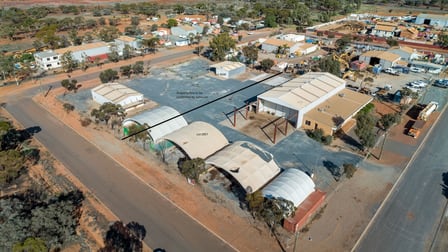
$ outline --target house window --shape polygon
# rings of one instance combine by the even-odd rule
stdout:
[[[47,64],[46,67],[48,68],[52,66],[52,64]]]
[[[48,61],[50,61],[50,58],[45,59]]]
[[[305,121],[305,125],[310,126],[311,125],[311,121],[307,120]]]
[[[60,65],[60,62],[57,62],[57,65]]]
[[[54,56],[53,59],[55,60],[59,57],[56,56]]]

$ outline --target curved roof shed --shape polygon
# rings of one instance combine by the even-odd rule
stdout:
[[[216,128],[210,124],[205,122],[200,121],[196,121],[186,126],[163,137],[163,138],[172,142],[182,149],[188,157],[192,159],[196,158],[200,158],[204,159],[221,149],[227,145],[228,145],[228,141],[224,135]]]
[[[168,134],[188,125],[186,121],[183,116],[180,116],[180,113],[172,107],[162,106],[157,108],[150,110],[144,112],[129,118],[125,119],[122,123],[123,127],[127,127],[133,124],[137,124],[141,125],[146,124],[150,126],[158,124],[164,121],[167,121],[148,130],[151,138],[155,142],[156,142]]]
[[[211,164],[226,171],[239,182],[242,187],[249,193],[254,192],[263,186],[279,173],[280,169],[275,162],[272,154],[249,142],[243,141],[239,141],[233,143],[207,159],[205,163]]]
[[[281,198],[292,201],[295,207],[300,205],[311,193],[315,191],[315,185],[312,179],[305,173],[297,169],[290,168],[286,170],[275,179],[268,185],[263,189],[263,195],[268,198]]]

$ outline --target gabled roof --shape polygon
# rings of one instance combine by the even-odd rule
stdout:
[[[136,38],[124,35],[120,36],[115,40],[120,40],[126,42],[133,42],[137,39]]]
[[[204,159],[221,149],[228,144],[228,141],[224,135],[216,128],[210,124],[205,122],[197,121],[187,126],[177,130],[169,134],[164,136],[163,139],[169,140],[175,144],[184,151],[187,156],[192,159],[196,158],[200,158]]]
[[[296,206],[300,205],[311,193],[315,191],[315,185],[312,179],[308,175],[301,171],[293,168],[288,168],[263,189],[263,195],[268,198],[282,198],[290,201]]]
[[[135,123],[141,125],[147,124],[149,126],[155,125],[165,121],[167,121],[157,126],[151,127],[148,131],[150,136],[154,142],[156,142],[168,134],[188,125],[186,121],[182,115],[181,117],[179,112],[173,108],[166,106],[162,106],[151,110],[148,110],[134,116],[125,119],[122,124],[125,127]]]
[[[369,51],[365,53],[364,53],[360,56],[369,57],[375,57],[381,59],[382,59],[393,62],[400,59],[400,56],[396,54],[390,52],[384,51],[376,51],[372,50],[374,51]]]
[[[34,57],[44,58],[56,56],[57,56],[59,55],[55,52],[51,50],[47,50],[49,51],[38,52],[34,54],[36,56]]]
[[[243,63],[230,61],[224,61],[222,62],[211,65],[210,64],[210,68],[214,68],[222,70],[230,71],[241,67],[245,67],[245,65]]]
[[[277,104],[297,110],[301,110],[313,102],[319,99],[333,90],[346,85],[344,80],[329,73],[323,72],[310,72],[291,80],[264,93],[257,97]]]
[[[64,53],[69,51],[74,52],[82,51],[97,48],[104,47],[108,47],[108,44],[104,42],[93,42],[95,43],[91,43],[75,46],[71,46],[66,48],[56,49],[55,52],[59,54],[64,54]]]
[[[277,46],[281,46],[286,45],[290,47],[291,47],[296,44],[295,43],[295,42],[284,40],[273,38],[269,38],[263,42],[263,44],[267,44]]]
[[[249,193],[255,192],[256,191],[267,183],[280,172],[280,169],[274,161],[272,154],[249,142],[243,141],[237,141],[226,147],[210,157],[206,161],[207,164],[211,164],[224,170],[238,181],[243,188]]]

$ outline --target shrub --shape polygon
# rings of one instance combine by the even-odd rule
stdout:
[[[85,127],[89,126],[91,124],[92,120],[90,118],[84,117],[85,118],[81,118],[80,121],[82,126]]]
[[[353,177],[353,176],[357,169],[355,165],[351,164],[343,164],[343,166],[344,174],[345,174],[347,178],[349,178]]]

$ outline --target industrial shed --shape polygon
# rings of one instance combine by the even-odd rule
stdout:
[[[107,84],[102,84],[92,89],[91,90],[92,97],[95,102],[102,104],[108,102],[121,105],[125,110],[127,110],[144,104],[144,99],[143,94],[131,89],[124,85],[117,83],[105,83]]]
[[[291,168],[287,169],[276,178],[270,183],[262,190],[264,197],[269,198],[282,198],[291,201],[296,207],[300,205],[311,193],[315,191],[315,185],[312,179],[306,174],[298,169]]]
[[[314,108],[305,114],[303,118],[302,127],[304,129],[313,129],[318,128],[322,129],[325,135],[332,135],[340,129],[356,115],[362,108],[373,100],[371,96],[347,89],[343,89]]]
[[[364,61],[369,63],[369,64],[373,66],[378,64],[382,66],[384,69],[392,67],[396,65],[400,62],[400,55],[395,54],[387,51],[368,51],[368,52],[361,54],[359,58],[360,61]]]
[[[415,21],[415,24],[423,24],[435,26],[440,28],[443,27],[448,27],[448,14],[443,15],[433,14],[425,14],[423,13],[418,15]]]
[[[412,47],[402,46],[397,46],[399,47],[394,47],[389,49],[388,51],[392,53],[400,56],[401,60],[403,60],[409,62],[415,59],[422,57],[422,55],[417,52],[416,49],[410,48]]]
[[[323,72],[310,72],[291,80],[264,93],[257,97],[258,104],[257,109],[258,112],[266,112],[281,117],[285,118],[293,124],[297,128],[301,128],[304,114],[310,111],[329,98],[343,90],[344,90],[346,81],[329,73]]]
[[[163,139],[167,140],[173,143],[185,153],[190,159],[199,158],[205,159],[219,150],[228,145],[228,141],[224,135],[216,128],[210,124],[204,122],[198,121],[192,123],[189,125],[164,136]]]
[[[269,53],[277,53],[278,49],[281,47],[285,48],[286,46],[287,52],[286,50],[286,54],[295,53],[299,47],[301,43],[280,39],[274,38],[269,38],[264,41],[261,46],[262,46],[261,49]]]
[[[188,125],[184,117],[180,115],[178,111],[171,107],[166,106],[162,106],[151,110],[148,110],[129,118],[126,118],[122,123],[124,135],[128,135],[129,131],[129,127],[134,124],[141,125],[147,124],[150,128],[148,132],[153,143],[161,139],[165,136]],[[150,127],[156,125],[156,127]],[[161,123],[159,126],[157,124]]]
[[[214,70],[216,75],[226,78],[231,78],[236,76],[245,72],[246,68],[246,66],[239,62],[226,61],[211,65],[210,66],[210,70]]]
[[[92,60],[96,58],[103,59],[107,58],[107,54],[110,53],[110,47],[107,43],[103,42],[94,42],[96,43],[91,43],[75,46],[71,46],[66,48],[56,49],[55,52],[60,56],[67,52],[71,52],[72,56],[74,60],[80,62],[90,60]]]
[[[272,154],[249,142],[243,141],[239,141],[231,144],[210,157],[206,160],[206,164],[210,164],[218,168],[222,169],[234,178],[245,189],[248,194],[256,191],[262,187],[280,172],[280,169],[275,162]]]

